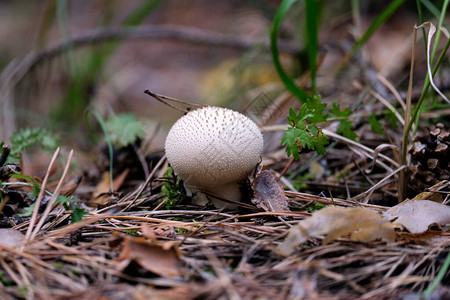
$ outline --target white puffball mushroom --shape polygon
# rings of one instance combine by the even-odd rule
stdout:
[[[239,186],[244,183],[260,161],[263,148],[263,137],[256,124],[244,115],[230,109],[215,107],[206,107],[189,112],[178,120],[169,131],[165,144],[165,149],[167,158],[177,176],[184,180],[186,190],[188,195],[201,190],[205,190],[230,200],[240,201],[242,197]],[[226,203],[217,199],[212,199],[216,207],[223,207]],[[197,203],[205,203],[205,198],[196,198]]]

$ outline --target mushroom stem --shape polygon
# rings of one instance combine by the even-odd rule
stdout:
[[[214,189],[209,189],[207,190],[196,187],[190,186],[185,184],[186,191],[188,196],[193,196],[193,200],[195,204],[201,205],[205,205],[211,201],[216,208],[222,208],[226,206],[229,208],[238,208],[235,204],[224,200],[230,200],[234,202],[240,202],[243,197],[241,190],[241,184],[235,182],[224,185],[219,186],[215,186]],[[209,194],[205,194],[204,191],[208,193]]]

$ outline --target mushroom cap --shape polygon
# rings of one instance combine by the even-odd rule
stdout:
[[[190,112],[178,120],[170,130],[166,139],[165,147],[167,159],[178,176],[189,186],[214,191],[214,187],[245,180],[252,172],[260,160],[263,148],[263,137],[256,124],[244,115],[230,109],[215,107],[205,107]]]

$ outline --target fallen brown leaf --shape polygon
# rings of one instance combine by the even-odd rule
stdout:
[[[258,172],[252,184],[254,193],[254,197],[251,201],[258,207],[270,212],[289,211],[287,198],[285,195],[283,190],[278,183],[270,170],[264,169]]]
[[[110,177],[108,172],[106,172],[102,174],[102,179],[97,185],[94,192],[93,193],[94,203],[102,205],[106,203],[111,197],[111,195],[109,195],[110,189],[111,191]],[[125,169],[121,174],[114,179],[113,184],[114,191],[118,190],[122,185],[125,179],[129,172],[129,169]]]
[[[395,240],[394,226],[380,215],[372,210],[358,207],[349,208],[330,206],[313,213],[311,217],[305,220],[299,222],[299,224],[291,228],[286,239],[280,246],[280,250],[287,254],[291,254],[295,249],[297,245],[306,241],[310,236],[327,235],[322,242],[328,243],[341,237],[349,235],[351,240],[356,241],[369,242],[377,239],[381,239],[390,242]]]
[[[448,180],[444,180],[434,185],[428,189],[430,191],[420,193],[417,195],[412,199],[410,200],[430,200],[438,203],[442,203],[442,198],[441,194],[435,192],[439,190],[440,186],[441,187],[448,184]]]
[[[157,242],[157,241],[150,242],[144,237],[131,237],[125,236],[123,242],[123,247],[118,260],[124,262],[124,268],[133,261],[145,269],[163,277],[173,277],[181,275],[180,258],[176,246],[171,244],[170,248],[167,244]]]
[[[388,220],[395,220],[394,222],[403,226],[411,233],[422,233],[427,231],[430,225],[434,224],[443,225],[450,223],[450,207],[430,200],[408,200],[410,201],[405,201],[387,210],[383,215]]]

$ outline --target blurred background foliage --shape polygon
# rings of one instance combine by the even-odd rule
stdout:
[[[2,0],[0,6],[0,64],[3,85],[13,70],[31,53],[44,53],[39,62],[24,72],[7,94],[3,93],[0,106],[0,140],[7,141],[13,132],[20,128],[39,127],[58,132],[64,142],[88,149],[103,135],[87,112],[93,109],[105,116],[121,113],[132,113],[145,122],[147,132],[155,135],[151,147],[155,149],[162,148],[166,132],[179,113],[151,99],[142,92],[147,89],[176,98],[243,110],[262,93],[272,99],[285,90],[274,68],[269,49],[263,42],[268,42],[270,29],[275,12],[281,1],[270,0],[222,1],[200,0],[189,1],[177,0],[126,0],[66,0],[24,1]],[[412,40],[412,26],[420,21],[415,1],[406,1],[378,29],[340,74],[332,72],[375,18],[383,13],[389,3],[380,0],[362,1],[316,1],[318,22],[318,56],[323,60],[316,76],[316,88],[326,102],[338,101],[344,107],[352,107],[363,94],[352,84],[356,80],[365,84],[375,82],[375,73],[380,72],[397,86],[406,87]],[[146,25],[167,26],[177,29],[195,28],[213,34],[224,34],[244,41],[252,41],[251,47],[219,46],[207,40],[199,42],[162,33],[157,37],[143,38],[104,39],[95,43],[73,44],[74,37],[91,33],[98,34],[111,28],[141,28]],[[305,39],[305,1],[297,1],[285,17],[279,32],[279,38],[290,42],[297,51],[283,51],[280,62],[294,79],[309,70],[307,45]],[[423,20],[434,20],[438,18],[443,1],[421,1],[423,8]],[[418,50],[415,81],[419,90],[425,79],[424,48]],[[59,55],[44,52],[55,43],[63,43],[67,47]],[[447,60],[436,80],[444,85],[449,81]],[[379,87],[379,93],[389,94],[383,87]]]

